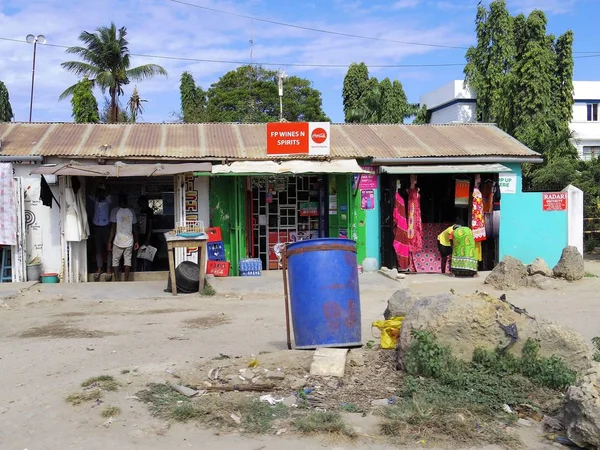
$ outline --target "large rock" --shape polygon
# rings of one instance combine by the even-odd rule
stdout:
[[[563,403],[562,414],[562,421],[567,433],[568,438],[580,447],[592,449],[600,448],[600,364],[594,363],[594,366],[579,380],[575,386],[569,387]]]
[[[402,358],[412,341],[411,329],[426,329],[432,332],[441,343],[450,347],[456,357],[468,361],[472,359],[473,351],[479,347],[490,349],[507,346],[510,340],[499,325],[498,321],[504,325],[517,324],[519,339],[509,350],[520,357],[525,341],[529,338],[537,339],[540,343],[540,356],[556,355],[563,358],[570,367],[578,371],[587,370],[590,366],[591,358],[590,351],[583,337],[577,333],[556,323],[537,318],[533,319],[513,311],[508,304],[484,293],[479,293],[468,296],[442,295],[419,298],[411,297],[413,304],[404,315],[398,347],[398,364],[402,364]]]
[[[558,280],[540,274],[536,274],[527,278],[527,286],[532,288],[536,288],[542,290],[553,290],[561,288],[561,283],[565,283],[564,281]]]
[[[530,276],[536,275],[540,275],[548,277],[553,277],[553,271],[542,258],[536,258],[531,264],[527,266],[527,271]]]
[[[405,316],[412,307],[417,299],[418,298],[414,297],[410,289],[402,289],[397,291],[396,291],[388,301],[388,305],[384,313],[384,317],[387,321],[392,317],[401,317]]]
[[[485,283],[490,285],[499,290],[514,290],[527,285],[527,269],[520,261],[515,258],[507,255],[492,271],[485,280]]]
[[[568,281],[574,281],[582,279],[585,275],[584,260],[582,255],[575,246],[567,246],[563,251],[560,259],[556,266],[554,267],[553,272],[556,277],[564,278]]]

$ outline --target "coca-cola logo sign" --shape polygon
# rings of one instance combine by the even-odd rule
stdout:
[[[311,132],[311,137],[312,141],[318,144],[321,144],[327,140],[327,133],[325,129],[321,128],[316,128]]]

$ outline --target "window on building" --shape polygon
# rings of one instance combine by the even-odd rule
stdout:
[[[592,104],[587,104],[587,121],[598,121],[598,105],[599,104],[596,103]]]
[[[583,150],[582,159],[587,161],[598,158],[600,155],[600,146],[583,146]]]

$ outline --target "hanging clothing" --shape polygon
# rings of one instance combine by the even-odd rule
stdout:
[[[471,276],[477,273],[477,269],[478,265],[476,253],[476,248],[472,230],[467,227],[458,227],[453,234],[453,249],[451,263],[451,269],[454,274],[458,276]]]
[[[409,252],[414,253],[419,252],[422,248],[422,222],[421,218],[420,195],[418,188],[412,188],[408,190],[408,226],[407,233],[409,244]]]
[[[89,226],[85,206],[85,201],[82,188],[78,190],[78,194],[76,195],[71,187],[65,187],[65,202],[67,207],[64,227],[65,241],[77,242],[88,239],[89,234]]]
[[[13,168],[11,163],[0,163],[0,245],[6,245],[10,246],[17,245],[17,208],[15,196],[15,190],[13,174]]]
[[[399,193],[396,192],[395,197],[395,204],[393,212],[394,236],[393,246],[397,256],[398,268],[400,270],[408,270],[410,261],[409,260],[409,254],[408,235],[407,230],[408,226],[406,216],[406,208],[404,200]]]
[[[483,212],[483,200],[481,190],[480,192],[478,188],[474,188],[473,192],[472,205],[472,218],[471,227],[475,241],[478,242],[486,240],[485,219]]]
[[[483,200],[483,210],[484,214],[487,213],[491,213],[493,210],[494,184],[495,185],[492,181],[488,181],[483,184],[481,191]]]
[[[53,195],[51,191],[51,189],[43,175],[41,176],[40,185],[40,198],[41,200],[43,205],[52,208]]]
[[[456,180],[455,189],[455,207],[468,207],[469,203],[470,181],[468,180]]]

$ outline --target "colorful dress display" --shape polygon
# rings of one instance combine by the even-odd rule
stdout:
[[[398,268],[400,270],[408,270],[410,261],[409,260],[408,229],[408,225],[406,217],[406,206],[404,200],[399,193],[395,193],[395,204],[393,212],[394,236],[393,246],[397,256]]]
[[[483,198],[481,191],[476,186],[473,191],[472,204],[472,219],[471,228],[475,242],[477,260],[482,262],[482,249],[481,242],[486,240],[486,234]]]
[[[409,247],[409,253],[415,253],[421,251],[423,244],[423,238],[421,214],[420,200],[420,196],[418,188],[414,187],[408,190],[408,229],[407,231]]]
[[[451,270],[454,275],[459,276],[474,276],[477,272],[478,264],[476,252],[476,247],[472,231],[469,227],[458,227],[453,234],[453,247],[451,263]]]
[[[455,207],[468,207],[469,203],[470,181],[468,180],[456,180],[455,187]]]

